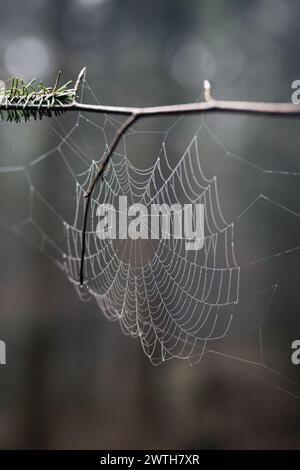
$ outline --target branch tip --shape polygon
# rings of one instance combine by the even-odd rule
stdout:
[[[209,101],[212,100],[211,91],[211,85],[210,83],[206,78],[203,83],[204,99],[205,101]]]
[[[75,99],[82,80],[84,77],[86,73],[86,67],[83,67],[79,73],[76,81],[74,89],[75,89]]]

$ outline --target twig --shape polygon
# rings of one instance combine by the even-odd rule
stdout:
[[[271,103],[263,102],[219,100],[211,98],[211,100],[198,103],[189,103],[183,104],[140,108],[136,107],[125,107],[111,106],[87,104],[75,102],[71,104],[57,105],[52,106],[50,109],[64,112],[68,111],[72,112],[103,113],[109,114],[126,115],[136,114],[140,117],[163,115],[182,114],[207,113],[214,112],[248,114],[275,115],[300,115],[300,105],[289,103]],[[20,111],[24,109],[24,106],[20,104],[3,104],[3,101],[0,105],[0,110],[2,112],[15,110]],[[25,110],[34,111],[48,109],[46,105],[28,105]]]
[[[101,165],[98,167],[98,171],[91,184],[84,196],[86,198],[86,202],[84,214],[84,219],[82,231],[82,245],[81,252],[80,275],[80,284],[82,287],[84,280],[84,263],[86,247],[86,229],[90,203],[93,191],[98,181],[103,174],[106,168],[110,158],[119,142],[121,138],[130,126],[137,120],[138,116],[135,114],[131,114],[128,118],[121,126],[117,131]]]
[[[41,117],[49,115],[50,117],[52,111],[58,115],[62,112],[71,111],[80,112],[113,114],[129,116],[116,132],[108,149],[103,161],[99,167],[97,173],[84,196],[86,200],[82,233],[82,244],[80,270],[80,284],[83,285],[84,279],[84,265],[86,246],[86,232],[89,209],[92,195],[95,187],[100,178],[103,174],[111,157],[121,138],[132,124],[140,118],[151,117],[159,115],[170,115],[204,113],[218,112],[223,113],[256,114],[260,115],[291,116],[300,115],[300,105],[296,105],[291,103],[273,103],[241,101],[228,101],[213,99],[211,92],[211,84],[205,79],[203,87],[204,95],[204,101],[199,103],[192,103],[164,106],[136,108],[138,107],[125,107],[98,105],[80,103],[76,101],[76,96],[81,82],[87,69],[83,68],[79,74],[74,89],[68,90],[66,87],[66,92],[70,91],[71,103],[53,104],[52,106],[46,105],[41,97],[39,104],[37,104],[28,101],[24,107],[24,103],[7,99],[0,102],[0,115],[5,111],[17,114],[19,111],[29,117],[31,113],[34,117],[38,113]],[[54,92],[56,92],[59,76],[54,87]]]

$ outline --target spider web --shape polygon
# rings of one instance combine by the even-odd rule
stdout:
[[[58,142],[54,146],[23,164],[0,166],[0,175],[5,187],[5,181],[24,191],[24,206],[12,221],[8,206],[1,220],[2,225],[20,236],[55,262],[74,286],[83,302],[94,298],[107,319],[118,320],[124,333],[139,339],[145,353],[155,366],[174,357],[188,360],[193,365],[207,355],[213,355],[232,362],[239,369],[297,398],[300,394],[298,383],[272,365],[278,358],[271,357],[264,343],[276,296],[290,273],[296,271],[300,261],[299,230],[300,213],[291,205],[286,205],[261,191],[270,184],[269,178],[283,179],[290,185],[299,182],[300,171],[296,169],[267,169],[230,151],[210,125],[209,119],[202,116],[157,119],[144,121],[131,127],[123,137],[93,195],[86,236],[85,279],[83,288],[79,284],[81,237],[85,200],[83,196],[93,178],[114,134],[121,124],[120,118],[109,115],[97,116],[79,112],[71,126],[68,117],[40,123],[44,132],[46,127]],[[148,208],[153,204],[204,204],[204,245],[201,250],[187,251],[184,240],[175,237],[143,240],[100,240],[97,235],[97,209],[100,204],[111,204],[117,207],[119,196],[127,196],[128,204],[141,203]],[[280,239],[275,248],[263,251],[267,245],[256,242],[271,218],[295,226],[291,237]],[[81,100],[99,102],[85,78]],[[58,177],[54,185],[44,179],[47,173]],[[232,175],[239,174],[237,188],[232,188]],[[57,195],[57,186],[63,186],[63,199]],[[249,231],[249,227],[255,227],[256,241]],[[252,259],[248,255],[257,252],[263,254]],[[257,230],[257,220],[266,222]],[[171,219],[170,233],[175,222]],[[246,170],[243,180],[241,168]]]

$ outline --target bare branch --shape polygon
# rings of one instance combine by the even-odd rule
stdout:
[[[112,155],[121,138],[132,124],[139,118],[160,115],[183,114],[213,112],[250,113],[268,115],[300,115],[300,106],[289,103],[275,103],[253,102],[229,101],[222,101],[213,99],[211,93],[211,85],[206,79],[204,82],[204,96],[205,102],[155,107],[136,108],[128,107],[120,107],[96,105],[88,105],[79,103],[69,106],[69,110],[75,110],[89,112],[112,114],[130,115],[116,132],[108,151],[96,175],[84,196],[86,198],[86,202],[82,232],[82,245],[80,271],[80,285],[82,286],[84,282],[84,265],[86,246],[86,234],[87,222],[91,198],[95,187],[100,178],[103,174]]]
[[[140,108],[134,107],[125,107],[111,106],[87,104],[75,102],[71,104],[66,104],[62,106],[52,106],[50,109],[65,112],[70,111],[77,112],[100,113],[126,115],[136,114],[142,117],[162,115],[190,114],[203,113],[218,112],[246,114],[279,115],[300,115],[300,105],[289,103],[273,103],[263,102],[219,100],[213,98],[208,101],[197,103],[191,103],[172,105]],[[19,110],[24,110],[24,105],[14,104],[6,104],[0,103],[0,111]],[[40,109],[49,109],[45,106],[32,105],[26,106],[26,110],[31,111],[36,111]]]
[[[82,287],[84,280],[84,265],[86,246],[86,234],[87,222],[90,204],[93,191],[98,181],[103,174],[106,168],[110,158],[118,144],[121,138],[126,132],[130,126],[138,119],[138,115],[132,113],[124,122],[117,131],[105,156],[103,161],[98,168],[98,171],[90,186],[88,190],[84,195],[86,202],[84,215],[84,219],[82,231],[82,245],[81,252],[80,275],[80,284]]]

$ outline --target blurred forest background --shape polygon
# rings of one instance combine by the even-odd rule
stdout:
[[[155,369],[145,356],[139,343],[123,335],[118,326],[107,321],[94,302],[81,303],[67,279],[54,265],[6,230],[1,228],[0,262],[0,338],[7,342],[7,365],[0,368],[0,448],[98,448],[102,449],[167,448],[217,449],[222,448],[298,448],[300,440],[300,401],[243,372],[230,361],[207,355],[198,366],[190,367],[186,362],[174,360]],[[87,66],[89,83],[102,104],[144,106],[195,101],[200,96],[203,79],[210,79],[215,97],[237,100],[290,101],[292,80],[300,79],[299,53],[299,31],[300,3],[295,0],[150,0],[27,0],[2,0],[0,6],[0,76],[3,81],[16,74],[28,80],[35,76],[51,84],[58,70],[62,70],[65,80],[75,77],[82,66]],[[286,119],[223,117],[210,122],[213,127],[239,155],[247,155],[251,163],[264,167],[300,171],[299,154],[299,121]],[[271,366],[299,382],[299,372],[290,362],[290,344],[300,333],[298,288],[299,264],[281,291],[270,321],[269,347],[275,358]],[[53,136],[47,128],[31,123],[26,129],[3,123],[0,127],[0,158],[2,166],[32,158],[51,147]],[[270,195],[300,214],[299,180],[273,178],[260,182]],[[17,208],[23,196],[15,185],[8,189],[1,174],[1,205]],[[290,237],[299,238],[299,228],[292,217],[283,219],[281,214],[278,220],[284,223],[285,238],[281,246],[288,248],[295,246]],[[46,189],[54,182],[58,200],[63,200],[64,192],[58,176],[46,171],[38,177]],[[261,243],[265,245],[277,237],[277,220],[268,219],[268,232]],[[228,184],[241,189],[239,171],[231,173]],[[278,272],[297,261],[296,252],[287,265],[279,265]],[[249,243],[259,229],[254,225],[249,235]]]

